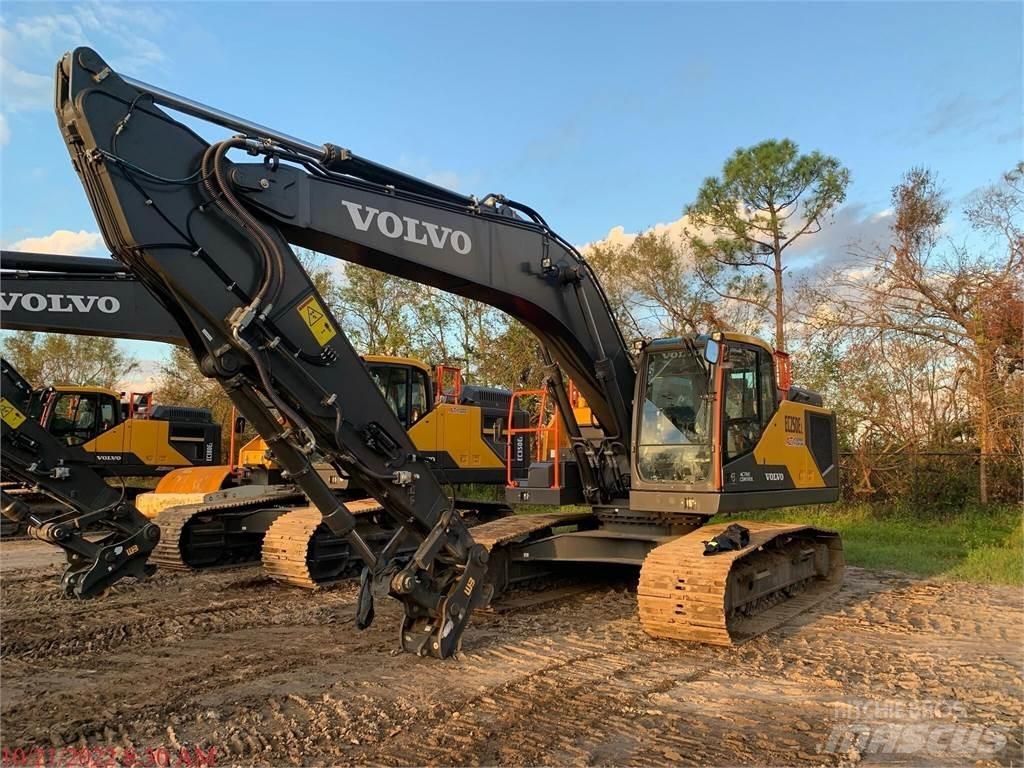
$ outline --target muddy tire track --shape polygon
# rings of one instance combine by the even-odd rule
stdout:
[[[445,662],[394,654],[400,610],[393,601],[380,602],[374,627],[359,633],[352,626],[355,586],[310,594],[271,584],[255,569],[194,575],[163,573],[147,583],[120,586],[104,600],[86,604],[53,598],[53,567],[4,573],[0,584],[3,745],[12,748],[83,746],[134,748],[216,747],[219,764],[255,765],[370,764],[488,765],[849,764],[877,756],[822,751],[834,729],[847,727],[850,702],[959,702],[965,723],[983,723],[1008,735],[1005,749],[989,762],[1003,765],[1021,757],[1024,615],[1018,590],[925,581],[852,569],[835,600],[738,649],[711,648],[653,639],[641,633],[631,584],[613,584],[548,605],[474,617],[460,658]],[[910,757],[908,764],[936,764],[935,758]]]

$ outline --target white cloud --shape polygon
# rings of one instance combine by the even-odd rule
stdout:
[[[5,57],[0,56],[0,89],[3,93],[4,108],[13,112],[29,110],[52,108],[52,90],[53,86],[51,78],[29,72],[18,67]]]
[[[858,282],[868,277],[874,273],[873,267],[854,267],[856,268],[847,269],[845,272],[846,277],[851,281]]]
[[[5,111],[12,112],[51,109],[53,82],[51,75],[36,73],[52,71],[54,63],[63,52],[82,45],[90,46],[102,52],[114,69],[130,75],[160,67],[168,60],[163,49],[147,35],[164,35],[173,20],[171,12],[150,5],[133,7],[129,4],[92,1],[69,6],[70,12],[28,14],[12,20],[10,16],[0,17],[0,84]]]
[[[9,126],[5,115],[0,112],[0,146],[6,145],[10,140],[11,135]]]
[[[46,236],[24,238],[9,246],[11,250],[26,252],[32,252],[68,255],[86,255],[104,249],[101,233],[82,230],[75,232],[68,230],[59,229]]]
[[[874,249],[887,240],[894,211],[890,208],[871,212],[865,204],[855,203],[846,205],[836,211],[832,219],[824,224],[821,232],[802,236],[786,252],[790,260],[791,270],[790,275],[809,276],[815,273],[841,267],[854,260],[853,251]],[[674,221],[656,224],[649,229],[656,234],[666,234],[672,239],[685,240],[687,230],[695,231],[685,215]],[[627,232],[623,226],[615,226],[603,239],[580,246],[580,250],[586,253],[587,249],[598,244],[627,246],[636,239],[637,233]],[[704,237],[710,239],[713,235],[705,231]]]
[[[439,186],[467,194],[467,188],[471,187],[479,181],[479,174],[466,175],[450,169],[437,169],[428,157],[405,153],[401,153],[394,165],[396,169],[422,179]]]
[[[807,235],[794,242],[789,251],[792,255],[817,257],[832,261],[846,259],[851,249],[860,248],[869,249],[885,242],[889,233],[893,212],[891,208],[873,212],[863,203],[848,204],[837,210],[831,220],[824,222],[820,232]]]
[[[85,35],[81,26],[75,17],[69,14],[60,13],[32,16],[20,19],[15,23],[13,28],[18,40],[29,48],[37,49],[42,48],[51,48],[59,41],[70,38],[83,39]]]
[[[669,223],[658,223],[649,228],[644,232],[652,232],[657,235],[665,234],[671,239],[681,241],[687,238],[687,230],[694,233],[694,228],[685,215]],[[595,245],[612,245],[629,246],[637,237],[639,233],[627,232],[622,225],[611,228],[606,236],[600,240],[584,244],[579,248],[584,251]]]
[[[456,171],[439,171],[426,174],[425,179],[431,183],[452,190],[458,190],[463,182]]]
[[[162,364],[166,361],[151,359],[141,359],[128,377],[117,382],[115,388],[120,391],[127,392],[152,392],[159,387],[162,370]]]

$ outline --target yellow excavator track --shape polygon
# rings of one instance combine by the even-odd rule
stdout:
[[[314,506],[293,510],[280,516],[270,526],[263,540],[262,561],[265,574],[275,581],[307,589],[317,589],[351,577],[351,572],[324,580],[310,568],[311,549],[316,546],[316,536],[329,534],[321,528],[321,514]],[[474,541],[483,544],[488,550],[540,530],[579,521],[591,517],[590,513],[565,513],[559,514],[520,516],[512,515],[472,526]],[[346,507],[357,517],[381,511],[383,507],[372,498],[346,502]]]
[[[588,512],[567,512],[560,513],[533,515],[512,515],[473,527],[471,531],[474,542],[481,544],[490,552],[496,547],[516,540],[535,532],[549,528],[581,522],[594,516]]]
[[[807,526],[740,521],[750,532],[750,543],[742,549],[705,556],[704,542],[725,530],[729,524],[708,525],[652,550],[642,565],[638,588],[639,617],[643,628],[651,636],[726,646],[739,644],[786,621],[832,594],[841,584],[844,562],[841,540],[837,533]]]
[[[310,549],[322,523],[322,515],[316,507],[309,506],[290,511],[280,516],[270,525],[264,538],[262,550],[262,563],[265,574],[274,581],[308,589],[316,589],[352,576],[350,572],[329,581],[324,581],[311,571],[309,561]],[[347,509],[356,517],[380,511],[382,506],[372,498],[345,502]],[[325,530],[322,535],[331,535]]]
[[[201,521],[214,516],[219,512],[237,512],[264,507],[282,506],[297,502],[304,497],[293,489],[284,487],[261,494],[245,493],[245,488],[201,495],[198,502],[165,505],[154,503],[152,508],[160,510],[151,518],[160,526],[162,538],[149,559],[163,569],[189,571],[205,569],[208,565],[192,566],[187,561],[186,551],[191,548],[187,528],[194,520]],[[155,502],[165,501],[170,502],[182,494],[153,494]],[[245,560],[221,564],[233,567],[253,564],[259,560]]]

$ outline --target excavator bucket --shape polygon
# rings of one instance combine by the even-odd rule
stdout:
[[[705,556],[705,542],[723,532],[729,524],[708,525],[652,550],[642,565],[638,589],[639,616],[643,629],[652,636],[726,646],[739,644],[784,622],[829,596],[841,586],[844,558],[840,536],[834,532],[801,525],[752,522],[741,522],[751,537],[744,548]]]

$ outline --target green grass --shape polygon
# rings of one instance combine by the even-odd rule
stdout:
[[[842,535],[847,562],[851,565],[874,569],[895,570],[917,575],[988,584],[1024,585],[1024,525],[1020,506],[1011,505],[969,506],[957,513],[937,515],[925,514],[889,506],[862,504],[836,504],[813,507],[789,508],[741,515],[748,519],[806,523],[838,531]],[[714,522],[727,522],[730,518],[722,517]]]

